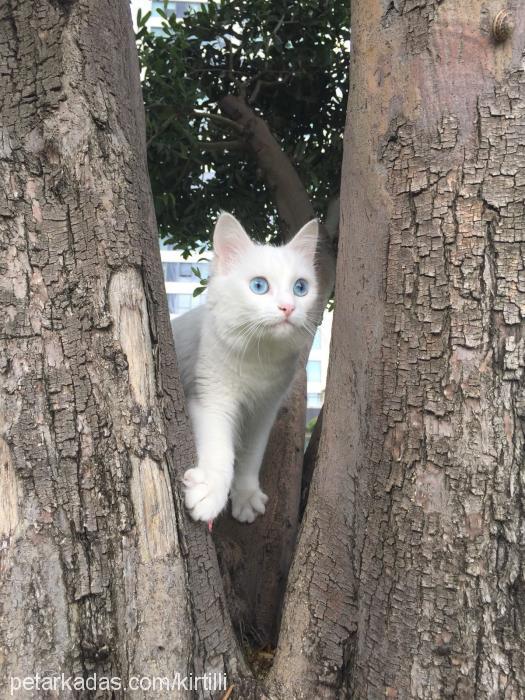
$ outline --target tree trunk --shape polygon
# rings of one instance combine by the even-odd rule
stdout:
[[[291,573],[279,648],[270,681],[287,698],[421,698],[522,698],[525,694],[524,628],[525,624],[523,448],[524,444],[525,174],[525,10],[518,2],[510,2],[517,28],[506,38],[501,14],[494,34],[491,21],[503,7],[497,2],[353,0],[351,83],[343,172],[341,229],[332,353],[318,461],[297,553]]]
[[[244,671],[223,599],[221,581],[213,546],[204,528],[187,522],[177,494],[176,474],[194,464],[194,449],[184,408],[169,325],[145,156],[144,119],[137,60],[128,2],[11,0],[0,6],[0,268],[1,343],[0,352],[0,686],[7,697],[11,677],[21,679],[38,673],[113,676],[127,683],[130,677],[215,672],[236,676]],[[187,692],[173,690],[158,697],[187,697]],[[64,691],[59,697],[84,697],[83,693]],[[44,697],[41,691],[31,690],[24,697]],[[85,697],[107,696],[87,692]]]

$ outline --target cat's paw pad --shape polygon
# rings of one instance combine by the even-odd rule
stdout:
[[[241,522],[252,523],[258,515],[264,514],[265,510],[265,506],[268,500],[268,496],[262,492],[261,488],[257,487],[252,489],[245,489],[239,490],[233,489],[231,494],[232,508],[232,514],[234,518]]]
[[[194,468],[186,471],[183,478],[185,497],[185,504],[190,513],[191,517],[195,520],[207,522],[216,518],[224,508],[227,502],[227,491],[218,479],[214,479],[206,472],[202,469],[198,468]]]

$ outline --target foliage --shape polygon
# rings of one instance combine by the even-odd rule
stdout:
[[[199,11],[186,15],[182,22],[168,13],[169,6],[159,11],[163,19],[163,35],[156,35],[145,28],[148,15],[139,18],[138,38],[147,118],[149,168],[161,236],[178,247],[193,249],[197,241],[207,241],[218,210],[224,209],[233,212],[261,239],[274,235],[276,216],[274,204],[257,168],[256,161],[246,148],[241,137],[220,114],[219,100],[229,94],[241,95],[263,117],[300,174],[317,212],[323,216],[328,198],[338,190],[347,92],[347,73],[349,42],[349,13],[347,0],[324,1],[314,0],[223,0],[219,3],[212,0]]]
[[[208,276],[204,276],[198,267],[191,266],[191,270],[195,276],[199,279],[199,284],[193,291],[193,297],[199,296],[206,291],[208,280]]]
[[[310,435],[313,431],[317,422],[319,416],[315,416],[309,420],[306,425],[306,433]]]

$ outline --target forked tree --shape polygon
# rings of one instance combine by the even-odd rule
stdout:
[[[232,630],[212,541],[204,526],[187,521],[179,496],[179,474],[195,460],[169,327],[145,157],[143,111],[135,49],[127,0],[111,2],[10,0],[0,7],[0,178],[1,311],[0,388],[0,687],[7,696],[10,678],[47,672],[122,677],[225,671],[237,698],[520,698],[525,694],[523,465],[525,273],[524,269],[525,11],[513,6],[515,30],[497,2],[393,2],[354,0],[351,79],[333,343],[326,404],[316,466],[289,581],[276,659],[266,679],[254,679]],[[157,697],[189,697],[186,691],[158,691]]]
[[[525,130],[524,11],[519,3],[481,2],[389,2],[356,0],[352,2],[352,46],[334,327],[322,434],[314,477],[290,580],[279,646],[271,677],[293,697],[319,697],[384,698],[521,698],[525,693],[524,449],[525,210],[524,205]]]

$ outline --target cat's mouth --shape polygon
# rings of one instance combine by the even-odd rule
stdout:
[[[295,326],[294,322],[289,318],[281,318],[273,323],[272,326],[274,329],[278,329],[291,328]]]

